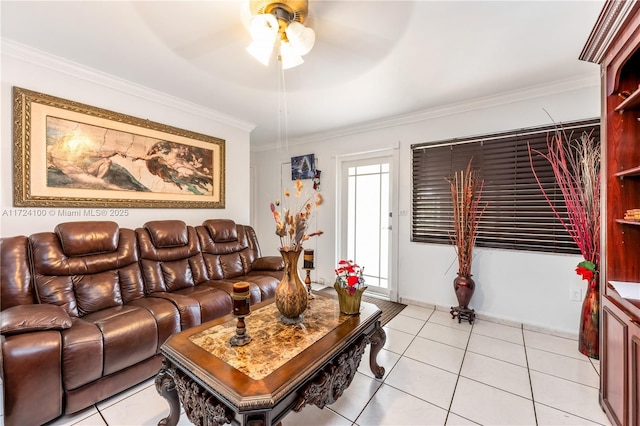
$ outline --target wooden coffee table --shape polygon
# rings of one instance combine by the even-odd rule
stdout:
[[[169,416],[160,421],[160,425],[176,425],[179,419],[181,403],[191,423],[201,425],[222,425],[226,423],[245,425],[270,425],[279,423],[290,410],[298,411],[308,404],[313,404],[321,408],[336,401],[350,384],[355,374],[367,344],[371,343],[370,367],[376,378],[382,378],[385,370],[377,362],[377,355],[386,341],[386,335],[380,324],[381,312],[377,306],[363,302],[360,314],[353,316],[340,314],[337,299],[316,293],[316,298],[310,301],[304,320],[300,324],[284,325],[278,320],[279,314],[274,303],[256,305],[246,320],[246,332],[253,338],[248,345],[237,347],[230,346],[229,339],[236,334],[236,319],[231,315],[173,335],[160,347],[165,359],[155,381],[157,391],[168,401],[170,407]]]

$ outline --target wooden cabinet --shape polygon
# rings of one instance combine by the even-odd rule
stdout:
[[[600,403],[613,425],[640,426],[640,292],[640,221],[629,212],[640,208],[640,0],[612,1],[608,0],[604,7],[579,59],[600,64],[602,73],[602,191],[603,195],[601,257],[601,307],[600,326],[601,370]]]
[[[640,394],[638,389],[640,381],[640,318],[632,315],[629,310],[618,306],[612,298],[603,298],[601,322],[601,330],[607,342],[601,349],[601,404],[613,425],[640,425]]]

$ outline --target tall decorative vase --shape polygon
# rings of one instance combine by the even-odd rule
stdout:
[[[356,289],[354,293],[350,293],[349,289],[342,287],[338,282],[334,282],[334,287],[338,295],[340,311],[345,314],[350,315],[355,315],[360,313],[362,295],[367,288],[366,286]]]
[[[600,305],[599,290],[599,282],[597,273],[589,283],[586,294],[582,306],[579,333],[579,351],[590,358],[599,359],[599,309]]]
[[[458,275],[454,280],[453,284],[455,293],[458,301],[458,307],[461,308],[468,309],[468,306],[475,290],[475,283],[473,279],[469,276]]]
[[[281,321],[286,324],[293,324],[301,322],[304,318],[303,314],[307,307],[307,299],[308,301],[307,291],[300,278],[297,267],[299,258],[302,250],[292,251],[279,250],[284,261],[284,272],[283,277],[276,289],[275,296],[275,301],[277,308],[281,314]]]
[[[471,277],[458,274],[453,283],[454,290],[458,301],[458,307],[451,307],[450,313],[454,319],[458,315],[458,323],[463,319],[467,319],[469,323],[473,323],[475,316],[475,311],[469,308],[469,304],[475,290],[475,282]]]

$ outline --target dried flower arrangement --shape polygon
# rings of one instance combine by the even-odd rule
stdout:
[[[577,265],[576,273],[589,282],[597,275],[599,265],[600,247],[600,151],[599,142],[595,141],[591,133],[583,132],[579,139],[572,139],[572,134],[568,134],[563,130],[557,130],[554,134],[547,138],[547,154],[529,148],[530,164],[536,180],[553,211],[578,247],[584,260]],[[533,163],[532,152],[538,154],[547,160],[552,167],[557,184],[562,195],[566,206],[568,219],[563,219],[545,191],[536,173]]]
[[[280,200],[270,203],[270,208],[276,223],[276,233],[280,238],[281,246],[281,250],[290,251],[297,251],[302,249],[303,243],[311,237],[321,235],[323,232],[319,230],[307,234],[310,219],[313,213],[323,202],[322,196],[319,192],[315,192],[308,196],[304,196],[304,201],[300,202],[296,202],[293,208],[288,207],[288,202],[291,198],[290,190],[286,189],[284,195],[287,206],[281,206]],[[295,197],[296,201],[301,199],[304,186],[300,180],[296,180],[295,184],[296,190]],[[283,207],[282,211],[277,209]]]
[[[450,186],[453,205],[453,213],[454,229],[450,237],[455,248],[458,261],[458,275],[467,277],[471,277],[472,253],[477,235],[479,223],[488,203],[481,204],[481,199],[484,182],[478,175],[477,171],[472,168],[472,160],[470,160],[465,170],[461,170],[455,173],[453,179],[448,179]]]

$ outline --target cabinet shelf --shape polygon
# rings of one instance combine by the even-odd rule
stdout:
[[[624,110],[633,109],[640,107],[640,85],[639,88],[633,92],[630,96],[623,100],[614,110],[618,112],[623,112]]]
[[[621,177],[619,178],[628,177],[640,177],[640,166],[634,168],[621,171],[615,174],[616,177]]]
[[[615,219],[615,222],[621,224],[627,225],[631,225],[640,226],[640,221],[629,220],[623,219]]]

